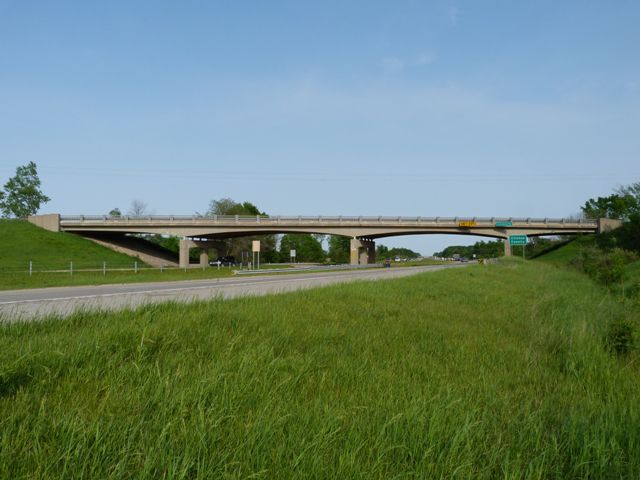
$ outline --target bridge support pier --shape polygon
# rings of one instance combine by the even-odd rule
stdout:
[[[189,268],[189,252],[190,248],[195,247],[195,243],[191,240],[187,238],[181,238],[179,244],[179,268]]]
[[[199,265],[201,267],[206,267],[209,263],[209,249],[211,245],[208,241],[194,241],[187,238],[181,238],[179,246],[179,264],[180,268],[188,268],[190,264],[189,255],[189,250],[192,248],[200,248]]]
[[[363,264],[371,264],[375,263],[375,242],[372,240],[353,238],[350,242],[350,264],[354,265]]]
[[[199,264],[201,268],[207,267],[209,263],[209,259],[208,248],[201,248],[199,260]]]
[[[504,241],[504,256],[510,256],[512,255],[511,248],[509,240],[509,238],[505,238]]]

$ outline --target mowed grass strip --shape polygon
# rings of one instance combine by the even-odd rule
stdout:
[[[282,295],[182,305],[164,304],[113,314],[78,314],[69,319],[0,327],[0,478],[621,478],[640,478],[640,388],[637,350],[622,359],[611,356],[602,346],[608,323],[621,319],[637,323],[637,312],[615,302],[581,275],[534,263],[507,261],[499,265],[470,267],[388,281],[349,284]]]
[[[129,271],[107,271],[105,275],[101,271],[87,272],[76,272],[36,273],[30,276],[26,273],[20,273],[0,274],[0,290],[14,290],[34,288],[93,285],[99,285],[154,282],[178,281],[185,280],[203,280],[215,278],[226,278],[234,276],[232,269],[225,267],[219,270],[215,267],[203,269],[197,268],[190,268],[185,271],[181,269],[144,269],[140,267],[138,271],[133,271],[133,262]]]

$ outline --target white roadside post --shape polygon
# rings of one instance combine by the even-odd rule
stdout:
[[[32,261],[29,261],[29,276],[32,276]]]
[[[252,251],[253,255],[252,259],[254,264],[257,265],[257,270],[261,269],[260,268],[260,241],[258,240],[253,240],[252,243]],[[257,264],[255,261],[255,256],[257,252]]]
[[[295,264],[296,262],[296,250],[291,248],[290,253],[291,262]]]
[[[73,275],[73,263],[71,260],[70,265],[70,275]]]
[[[106,261],[103,261],[103,276],[106,276]]]

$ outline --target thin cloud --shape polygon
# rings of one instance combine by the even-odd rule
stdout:
[[[392,56],[385,57],[380,61],[380,65],[385,72],[389,74],[396,74],[410,68],[420,67],[430,65],[436,61],[436,54],[432,52],[424,52],[415,56],[407,58],[403,58]]]

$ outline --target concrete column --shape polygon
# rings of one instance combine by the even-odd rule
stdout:
[[[200,256],[199,261],[200,267],[207,267],[209,263],[209,259],[208,250],[207,248],[202,248],[200,252]]]
[[[351,265],[355,265],[359,264],[359,252],[361,245],[360,239],[354,238],[350,240],[350,263]]]
[[[179,264],[180,268],[185,268],[189,267],[189,251],[193,244],[191,240],[187,238],[181,238],[179,245]]]
[[[509,242],[509,238],[505,238],[507,239],[504,239],[504,255],[506,256],[510,256],[512,255],[511,251],[511,247]]]

